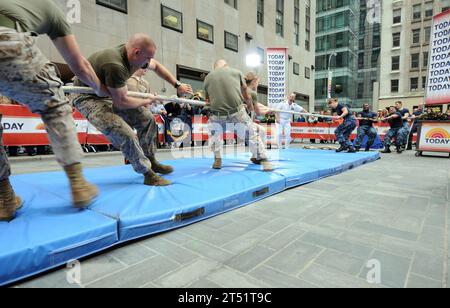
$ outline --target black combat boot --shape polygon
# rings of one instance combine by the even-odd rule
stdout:
[[[339,149],[336,150],[336,153],[340,153],[345,151],[349,149],[348,148],[346,144],[342,143]]]
[[[384,150],[380,152],[386,154],[392,153],[390,149],[390,146],[386,146]]]

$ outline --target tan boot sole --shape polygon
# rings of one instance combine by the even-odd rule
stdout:
[[[20,210],[23,206],[23,201],[20,197],[16,196],[16,201],[17,207],[16,205],[16,210]]]
[[[274,166],[272,164],[268,163],[262,163],[263,167],[263,171],[266,172],[270,172],[274,171]]]
[[[163,187],[172,185],[172,182],[161,177],[155,177],[155,178],[150,180],[146,180],[144,181],[144,185],[149,186],[159,187]]]

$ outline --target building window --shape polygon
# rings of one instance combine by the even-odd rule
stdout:
[[[419,86],[419,78],[411,78],[410,81],[410,90],[414,92],[418,90]]]
[[[362,99],[364,96],[364,83],[358,83],[358,92],[357,97],[358,99]]]
[[[214,43],[214,28],[213,26],[199,20],[197,20],[197,38],[204,41],[211,43]]]
[[[237,2],[239,1],[235,0],[224,0],[225,3],[230,6],[236,9],[238,9],[238,4]]]
[[[413,44],[420,44],[420,39],[421,29],[414,29],[412,33],[413,33],[413,38],[412,40]]]
[[[394,93],[398,93],[399,91],[399,80],[391,80],[391,92]]]
[[[300,75],[300,67],[299,63],[294,62],[293,65],[293,73],[296,75]]]
[[[96,4],[113,9],[121,12],[126,13],[128,12],[127,0],[96,0]]]
[[[295,0],[294,5],[294,42],[296,46],[299,46],[300,44],[300,0]]]
[[[425,27],[424,29],[425,33],[424,38],[425,36],[424,40],[424,44],[426,45],[430,44],[431,36],[431,27]]]
[[[413,8],[413,20],[416,21],[421,19],[422,13],[422,5],[420,4],[416,5],[414,5]]]
[[[401,15],[402,11],[401,9],[397,9],[393,11],[393,24],[397,24],[401,23]]]
[[[182,13],[162,5],[161,8],[162,26],[182,33],[183,31],[183,17]]]
[[[284,35],[284,0],[276,0],[276,34],[281,36],[282,38]]]
[[[310,0],[305,0],[305,12],[306,10],[305,17],[305,21],[306,25],[305,30],[306,28],[305,39],[305,47],[307,51],[310,51],[310,47],[311,27],[311,9]]]
[[[264,0],[257,0],[257,23],[262,26],[264,26]]]
[[[422,90],[425,90],[427,81],[427,77],[422,77]]]
[[[400,56],[396,56],[392,57],[392,71],[396,71],[400,70]]]
[[[233,51],[238,52],[239,50],[238,46],[239,48],[238,36],[229,32],[225,31],[225,48]]]
[[[429,2],[425,4],[425,16],[426,18],[430,18],[433,17],[434,13],[434,6],[433,2]]]
[[[364,62],[365,56],[364,58],[364,53],[360,53],[358,56],[358,69],[364,69]]]
[[[259,56],[261,61],[260,63],[263,64],[265,63],[265,50],[263,48],[259,48],[258,46],[257,51],[257,52]]]
[[[371,58],[371,63],[372,67],[376,67],[378,66],[379,54],[378,52],[373,52]]]
[[[423,55],[423,67],[428,67],[429,54],[428,52],[424,52]]]
[[[311,69],[309,67],[305,67],[305,77],[306,79],[310,79],[311,77]]]
[[[411,57],[411,67],[412,69],[416,69],[419,68],[420,56],[420,54],[412,54]]]
[[[305,43],[305,48],[309,53],[310,49],[310,31],[306,31],[305,38],[306,36]]]
[[[394,33],[393,36],[393,47],[400,47],[401,39],[401,33]]]

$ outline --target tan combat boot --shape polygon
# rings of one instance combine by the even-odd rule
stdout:
[[[172,184],[173,183],[159,176],[154,172],[153,171],[149,171],[149,172],[145,174],[145,178],[144,185],[151,186],[168,186]]]
[[[157,161],[155,157],[149,157],[149,159],[151,162],[152,166],[152,170],[156,173],[162,174],[163,175],[167,175],[173,173],[174,171],[173,167],[165,165],[163,165],[159,162]]]
[[[222,169],[222,158],[216,157],[212,168],[216,170],[218,170]]]
[[[264,159],[262,161],[261,159],[261,164],[263,167],[263,171],[266,172],[270,172],[274,171],[274,167],[273,166],[268,160]]]
[[[10,221],[14,219],[16,211],[22,207],[22,201],[20,197],[16,196],[8,178],[7,180],[0,181],[0,221]]]
[[[85,208],[89,206],[92,202],[95,197],[97,197],[99,192],[97,187],[87,182],[84,177],[82,173],[82,165],[78,163],[70,166],[64,167],[64,169],[68,177],[71,186],[73,203],[75,208]]]

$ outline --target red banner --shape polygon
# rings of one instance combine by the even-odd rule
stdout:
[[[26,107],[18,105],[0,105],[0,112],[3,116],[2,122],[4,130],[3,137],[4,146],[44,146],[49,144],[45,127],[39,115],[33,114]],[[339,124],[328,124],[320,123],[316,124],[300,123],[292,123],[292,139],[299,139],[336,140],[335,131]],[[79,112],[74,112],[73,116],[77,127],[78,137],[80,144],[87,145],[106,145],[110,144],[106,137],[92,126]],[[193,141],[200,142],[208,140],[208,117],[196,116],[193,119],[192,135]],[[267,130],[268,143],[276,143],[277,136],[272,134],[272,130],[277,130],[277,125],[273,124],[269,126],[262,124]],[[155,117],[158,127],[159,141],[164,142],[164,124],[163,119],[159,116]],[[374,125],[382,140],[389,129],[389,124],[381,123]],[[233,140],[237,137],[234,132],[226,132],[224,136],[225,140]],[[356,128],[352,135],[352,139],[356,139]]]

